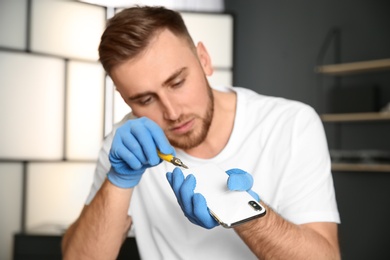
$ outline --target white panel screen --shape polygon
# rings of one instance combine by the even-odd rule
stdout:
[[[211,57],[212,63],[214,67],[231,68],[233,63],[233,20],[232,16],[220,14],[221,15],[211,14],[182,13],[183,18],[192,37],[196,45],[199,41],[203,42]]]
[[[211,86],[232,86],[233,82],[233,76],[231,71],[229,70],[215,70],[212,75],[213,76],[208,77],[208,80]]]
[[[0,220],[0,259],[12,259],[12,255],[13,235],[20,230],[21,224],[21,213],[22,191],[22,163],[0,163],[0,203],[1,207]]]
[[[101,35],[105,27],[105,9],[101,7],[80,3],[68,1],[37,0],[33,1],[31,50],[34,51],[53,54],[68,57],[87,59],[96,61],[98,58],[98,53],[97,51]]]
[[[7,158],[24,160],[27,159],[57,159],[62,158],[63,154],[64,102],[64,61],[57,59],[19,53],[12,53],[0,52],[0,120],[2,125],[0,139],[0,158]]]
[[[96,159],[100,148],[103,137],[104,101],[104,84],[105,74],[100,64],[96,63],[77,62],[72,61],[68,63],[67,109],[66,156],[67,159]]]
[[[74,222],[79,215],[81,211],[92,184],[92,179],[95,167],[95,163],[31,163],[28,168],[27,205],[27,229],[36,229],[37,226],[53,224],[65,227]]]
[[[115,87],[113,82],[108,75],[106,78],[106,83],[105,100],[106,104],[105,109],[105,119],[104,136],[108,135],[113,129],[113,124],[117,123],[122,120],[125,115],[131,112],[131,108],[126,104],[120,95],[118,91],[115,90]]]
[[[122,120],[124,116],[130,112],[131,112],[131,109],[126,103],[123,99],[118,91],[116,91],[115,86],[112,80],[108,76],[107,81],[107,90],[114,94],[112,96],[113,101],[112,108],[113,109],[111,112],[113,116],[113,123],[117,123]]]
[[[0,46],[5,47],[16,49],[26,49],[26,33],[27,21],[26,23],[27,15],[27,0],[9,1],[11,0],[0,0]]]
[[[114,94],[114,123],[116,123],[122,120],[124,116],[130,112],[131,112],[131,109],[126,103],[121,96],[118,91],[115,91]]]

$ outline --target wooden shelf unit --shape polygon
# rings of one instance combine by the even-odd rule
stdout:
[[[383,59],[364,61],[317,66],[315,69],[315,73],[332,76],[338,76],[379,71],[390,70],[390,58]],[[338,123],[347,122],[372,121],[381,121],[390,120],[390,112],[386,111],[387,112],[375,112],[353,113],[327,114],[322,114],[321,118],[323,122],[340,122]],[[357,172],[390,172],[390,164],[358,163],[334,163],[332,165],[332,171]]]
[[[347,122],[368,121],[377,121],[390,120],[390,112],[369,112],[367,113],[351,113],[329,114],[323,114],[322,113],[321,118],[323,122]]]
[[[345,75],[352,74],[369,72],[386,70],[390,70],[390,58],[388,59],[382,59],[366,61],[355,62],[335,64],[318,66],[315,68],[315,72],[317,73],[329,75]]]
[[[353,163],[332,163],[332,171],[344,171],[363,172],[390,172],[390,164],[373,164]]]

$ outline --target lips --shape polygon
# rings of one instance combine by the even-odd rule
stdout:
[[[170,128],[171,131],[176,134],[184,134],[191,130],[194,124],[194,119],[191,119],[185,122]]]

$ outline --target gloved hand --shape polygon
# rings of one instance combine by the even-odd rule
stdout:
[[[180,168],[176,167],[173,172],[166,172],[167,179],[171,186],[177,199],[179,204],[185,215],[192,223],[208,229],[212,229],[219,224],[211,215],[207,207],[206,201],[203,195],[199,193],[193,193],[196,185],[196,179],[191,173],[185,178]],[[252,195],[259,202],[259,196],[251,190],[253,183],[253,177],[248,173],[239,169],[232,169],[227,171],[228,177],[227,185],[229,190],[246,191]]]
[[[229,190],[246,191],[257,201],[259,202],[260,198],[258,194],[251,189],[253,185],[253,176],[248,173],[240,169],[236,168],[226,171],[226,172],[229,176],[227,183],[228,188]]]
[[[162,161],[157,154],[157,148],[164,154],[175,154],[174,148],[169,143],[162,129],[155,123],[151,120],[145,117],[127,121],[126,123],[117,129],[114,137],[109,155],[109,159],[111,163],[111,168],[107,175],[108,180],[116,186],[123,188],[130,188],[136,186],[139,182],[146,168],[157,165]]]

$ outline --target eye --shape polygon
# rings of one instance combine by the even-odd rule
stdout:
[[[178,88],[182,86],[184,84],[185,80],[183,79],[181,80],[180,80],[176,82],[175,81],[172,85],[172,88]]]
[[[143,98],[138,101],[139,104],[142,105],[147,105],[149,104],[153,101],[153,97],[151,96],[147,96]]]

